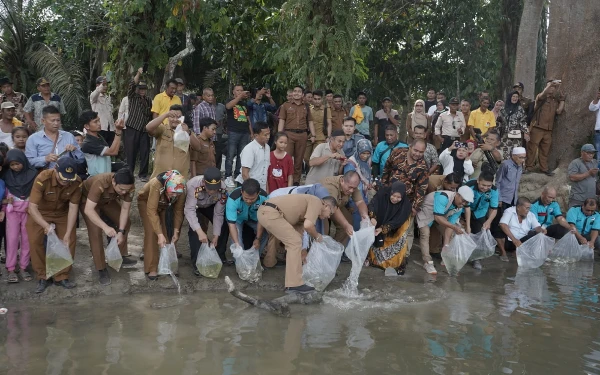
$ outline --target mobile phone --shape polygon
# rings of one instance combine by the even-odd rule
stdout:
[[[346,157],[341,157],[340,156],[339,161],[344,162],[346,159]]]
[[[454,147],[457,148],[461,147],[460,146],[460,142],[459,141],[455,141],[454,143]]]
[[[147,73],[148,69],[148,64],[149,66],[148,62],[144,62],[143,67],[143,73]]]
[[[263,87],[268,90],[272,87],[270,85],[269,83],[265,83]]]

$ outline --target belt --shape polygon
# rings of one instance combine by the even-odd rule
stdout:
[[[269,202],[264,202],[260,205],[270,207],[275,209],[280,212],[281,212],[281,211],[278,206]]]
[[[293,187],[288,193],[288,194],[292,194],[294,190],[295,190],[299,187],[297,186]]]
[[[309,131],[305,129],[306,130],[294,129],[285,129],[283,130],[287,132],[298,133],[306,133]]]

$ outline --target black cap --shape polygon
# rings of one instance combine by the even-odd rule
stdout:
[[[207,190],[217,190],[221,188],[221,173],[219,169],[215,167],[209,167],[211,168],[207,168],[204,174],[204,184]]]
[[[77,165],[75,161],[76,160],[69,156],[63,156],[57,160],[56,164],[56,168],[60,178],[66,181],[75,181],[77,177]]]
[[[184,83],[183,79],[179,78],[176,78],[175,81],[179,84],[184,84]]]
[[[459,104],[459,100],[455,97],[452,97],[449,102],[449,104]]]
[[[521,82],[516,82],[513,86],[513,88],[517,87],[521,87],[519,88],[524,89],[524,84]]]
[[[102,83],[106,80],[108,79],[104,76],[98,76],[96,79],[96,84],[98,84]]]
[[[393,100],[389,97],[384,97],[382,100],[382,102],[389,101],[391,102]]]
[[[4,85],[5,84],[13,84],[13,82],[7,77],[4,77],[0,78],[0,86]]]
[[[145,81],[139,81],[136,87],[139,89],[147,89],[148,87]]]

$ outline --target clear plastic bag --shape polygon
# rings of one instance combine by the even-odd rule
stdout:
[[[73,264],[73,257],[72,257],[68,247],[59,239],[56,233],[54,224],[51,224],[52,230],[47,234],[46,257],[46,279],[50,278],[59,272]]]
[[[235,260],[236,270],[240,279],[252,283],[260,281],[262,274],[262,268],[260,261],[259,251],[253,247],[245,251],[241,246],[237,246],[236,244],[232,244],[230,248],[232,254]]]
[[[579,261],[585,248],[590,248],[586,245],[580,245],[575,235],[571,232],[569,232],[561,239],[556,242],[549,255],[549,259],[554,262],[559,263],[571,263]]]
[[[353,234],[345,251],[346,256],[352,261],[352,265],[350,274],[348,278],[345,282],[343,288],[350,294],[356,293],[357,289],[359,276],[368,253],[375,239],[375,227],[368,221],[361,221],[361,229]]]
[[[586,245],[583,245],[582,244],[580,261],[588,262],[589,261],[593,262],[594,260],[594,249],[590,248]]]
[[[470,234],[471,239],[476,243],[476,247],[468,260],[471,261],[487,258],[494,255],[495,249],[497,242],[494,238],[489,229],[484,231],[483,230],[476,234]]]
[[[170,243],[160,249],[160,254],[158,266],[158,274],[163,275],[178,274],[178,260],[176,250],[174,244]]]
[[[335,276],[336,271],[340,263],[341,257],[344,251],[344,246],[328,236],[324,236],[321,243],[313,241],[307,257],[307,261],[303,268],[303,280],[307,285],[312,286],[319,291],[323,291],[329,284]]]
[[[460,235],[455,235],[453,239],[450,241],[449,245],[444,247],[441,254],[445,266],[449,274],[453,276],[457,275],[470,258],[477,245],[468,234],[464,234]]]
[[[123,261],[121,253],[117,243],[117,238],[113,237],[105,251],[105,255],[107,263],[113,269],[118,272],[119,271]]]
[[[519,267],[528,268],[537,268],[541,266],[548,256],[554,244],[554,239],[547,236],[542,233],[538,233],[538,234],[526,241],[516,250],[517,256],[517,262]]]
[[[173,138],[174,146],[180,149],[185,152],[188,152],[189,148],[190,140],[190,135],[182,129],[182,125],[181,124],[176,127]]]
[[[222,262],[215,248],[212,244],[202,243],[198,253],[196,264],[197,270],[204,276],[210,278],[217,278],[219,274],[222,267]]]

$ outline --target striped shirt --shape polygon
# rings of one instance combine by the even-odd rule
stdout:
[[[196,134],[200,134],[201,131],[199,123],[201,118],[210,118],[216,120],[216,106],[212,105],[205,101],[203,101],[197,105],[194,110],[193,121],[193,129]]]
[[[152,119],[151,109],[152,105],[151,99],[147,96],[141,97],[136,91],[136,84],[132,79],[130,82],[127,96],[129,101],[128,116],[126,126],[135,130],[142,132],[146,132],[146,126]]]

